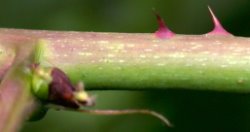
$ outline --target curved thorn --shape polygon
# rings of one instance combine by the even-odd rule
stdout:
[[[210,32],[207,34],[215,34],[218,35],[216,34],[223,35],[229,35],[230,33],[224,29],[224,28],[221,24],[220,22],[215,15],[210,7],[208,6],[209,11],[212,18],[213,24],[214,22],[214,29]]]
[[[174,36],[176,34],[172,32],[166,25],[164,21],[161,17],[157,12],[153,10],[154,13],[157,19],[158,25],[158,29],[155,33],[155,35],[159,38],[165,39],[166,38],[170,38]]]

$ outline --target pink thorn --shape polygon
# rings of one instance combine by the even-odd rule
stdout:
[[[222,35],[230,35],[230,33],[224,29],[224,28],[221,24],[219,20],[218,20],[209,6],[208,7],[209,11],[213,21],[214,25],[214,29],[210,32],[207,34],[214,34],[219,35],[217,34]]]
[[[166,26],[164,21],[160,16],[159,14],[155,12],[155,14],[157,18],[158,26],[159,26],[157,32],[156,30],[155,35],[159,38],[164,39],[173,37],[175,34],[176,33],[174,33]]]

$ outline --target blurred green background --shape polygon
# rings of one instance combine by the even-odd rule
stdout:
[[[169,27],[178,34],[200,34],[205,33],[211,30],[213,26],[208,12],[207,5],[211,6],[217,16],[221,21],[226,29],[235,35],[242,36],[250,36],[250,1],[246,0],[166,0],[63,0],[0,0],[0,27],[7,28],[19,28],[49,30],[62,30],[106,32],[154,32],[157,27],[155,17],[152,13],[152,8],[156,9],[166,21]],[[167,128],[158,120],[149,116],[138,115],[120,116],[96,116],[79,113],[58,111],[50,110],[45,118],[40,121],[25,123],[22,132],[75,132],[73,131],[85,132],[163,132],[167,131],[172,132],[210,132],[219,131],[246,132],[250,131],[250,95],[244,94],[224,93],[208,91],[169,90],[165,91],[93,91],[92,94],[98,95],[96,108],[107,109],[112,109],[143,108],[152,109],[162,113],[169,118],[175,126],[174,128]]]

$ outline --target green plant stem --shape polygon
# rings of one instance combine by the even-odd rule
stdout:
[[[21,77],[23,78],[18,78],[22,76],[18,76],[15,72],[17,72],[16,70],[11,72],[13,73],[7,76],[3,81],[0,87],[1,93],[0,108],[1,106],[0,113],[1,117],[0,118],[0,131],[3,132],[13,132],[19,130],[23,121],[27,119],[32,112],[35,106],[35,103],[31,94],[29,90],[30,84],[29,85],[29,80],[24,80],[24,76]]]
[[[31,74],[27,66],[31,64],[31,60],[33,49],[34,43],[31,41],[26,39],[22,39],[22,41],[19,41],[20,46],[14,45],[16,43],[8,43],[10,47],[14,48],[11,50],[5,47],[5,50],[3,50],[3,45],[1,49],[2,53],[1,60],[4,60],[9,65],[2,65],[7,67],[0,67],[7,70],[0,73],[4,74],[0,86],[0,132],[14,132],[19,130],[21,126],[23,121],[27,120],[32,113],[37,108],[38,104],[35,100],[30,90],[31,84]],[[7,58],[3,58],[3,56],[6,57]],[[13,41],[14,39],[8,42]],[[5,56],[10,55],[12,56]]]
[[[178,35],[170,39],[162,39],[156,38],[152,33],[142,34],[118,33],[69,32],[40,31],[32,30],[0,29],[0,77],[2,81],[0,87],[0,115],[0,131],[16,131],[20,127],[21,123],[33,110],[36,104],[29,90],[30,85],[30,81],[24,71],[27,60],[32,48],[35,41],[40,40],[46,44],[43,51],[44,55],[42,65],[58,67],[65,71],[75,83],[82,80],[85,84],[87,89],[94,90],[141,90],[146,89],[150,90],[163,89],[184,89],[209,90],[248,93],[250,90],[250,39],[241,37],[208,35]]]
[[[43,65],[59,67],[65,71],[75,83],[81,80],[86,84],[86,88],[92,90],[107,90],[111,89],[115,90],[166,89],[170,88],[181,89],[212,90],[248,93],[250,90],[250,47],[249,45],[250,39],[241,37],[212,35],[178,35],[170,39],[160,39],[155,37],[154,34],[148,33],[144,34],[114,33],[73,32],[64,32],[42,31],[27,30],[1,29],[0,34],[4,34],[6,39],[8,35],[17,37],[28,36],[31,38],[43,39],[47,44],[44,52],[45,56],[43,60]]]

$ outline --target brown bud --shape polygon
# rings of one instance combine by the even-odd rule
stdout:
[[[61,70],[57,68],[53,68],[51,73],[52,79],[52,81],[49,86],[49,97],[48,101],[51,103],[57,104],[60,105],[67,107],[74,108],[78,108],[80,107],[76,100],[74,100],[74,94],[73,94],[76,89],[74,87],[71,83],[69,79],[65,73]]]

